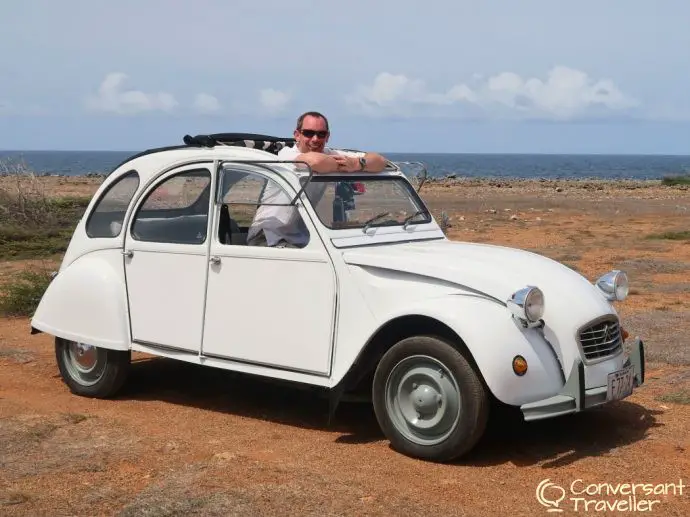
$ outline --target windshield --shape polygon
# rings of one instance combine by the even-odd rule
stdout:
[[[346,179],[339,177],[322,177],[314,176],[306,188],[305,192],[322,223],[330,229],[358,228],[399,225],[410,225],[431,222],[431,217],[421,200],[409,184],[403,178],[387,177],[372,178],[371,176],[359,177],[350,176]]]

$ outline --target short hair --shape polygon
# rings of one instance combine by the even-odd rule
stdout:
[[[322,114],[318,112],[314,111],[310,111],[304,113],[298,117],[297,122],[296,129],[301,131],[303,123],[305,117],[310,116],[314,117],[321,118],[326,122],[326,128],[329,132],[329,126],[328,119]]]

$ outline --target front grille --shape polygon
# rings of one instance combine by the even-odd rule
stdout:
[[[603,358],[618,353],[622,346],[622,342],[619,322],[615,319],[607,319],[596,323],[586,327],[580,331],[579,338],[583,353],[587,360],[593,360]]]

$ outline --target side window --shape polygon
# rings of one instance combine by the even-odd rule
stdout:
[[[131,200],[139,185],[139,174],[134,170],[128,172],[109,186],[95,205],[86,222],[86,234],[92,238],[116,238],[120,233],[126,212]]]
[[[242,245],[302,247],[308,243],[309,234],[296,206],[289,206],[292,199],[286,191],[276,182],[259,174],[243,170],[227,169],[223,171],[220,216],[218,232],[219,241],[224,244]]]
[[[188,244],[202,244],[206,241],[211,175],[208,169],[197,169],[176,174],[165,179],[149,192],[135,215],[131,231],[133,238],[140,241]]]

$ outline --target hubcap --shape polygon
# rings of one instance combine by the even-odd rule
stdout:
[[[77,367],[82,371],[87,372],[93,369],[97,361],[97,355],[96,348],[90,345],[79,343],[74,343],[70,345],[76,368]]]
[[[84,386],[89,386],[98,382],[103,375],[105,371],[107,361],[105,351],[95,346],[77,342],[69,341],[67,346],[63,348],[63,355],[64,363],[71,378]]]
[[[387,411],[396,429],[412,442],[422,445],[432,445],[442,442],[453,432],[459,420],[461,407],[461,399],[459,387],[455,379],[443,363],[432,357],[419,355],[406,358],[398,363],[392,370],[387,380],[385,390]]]

